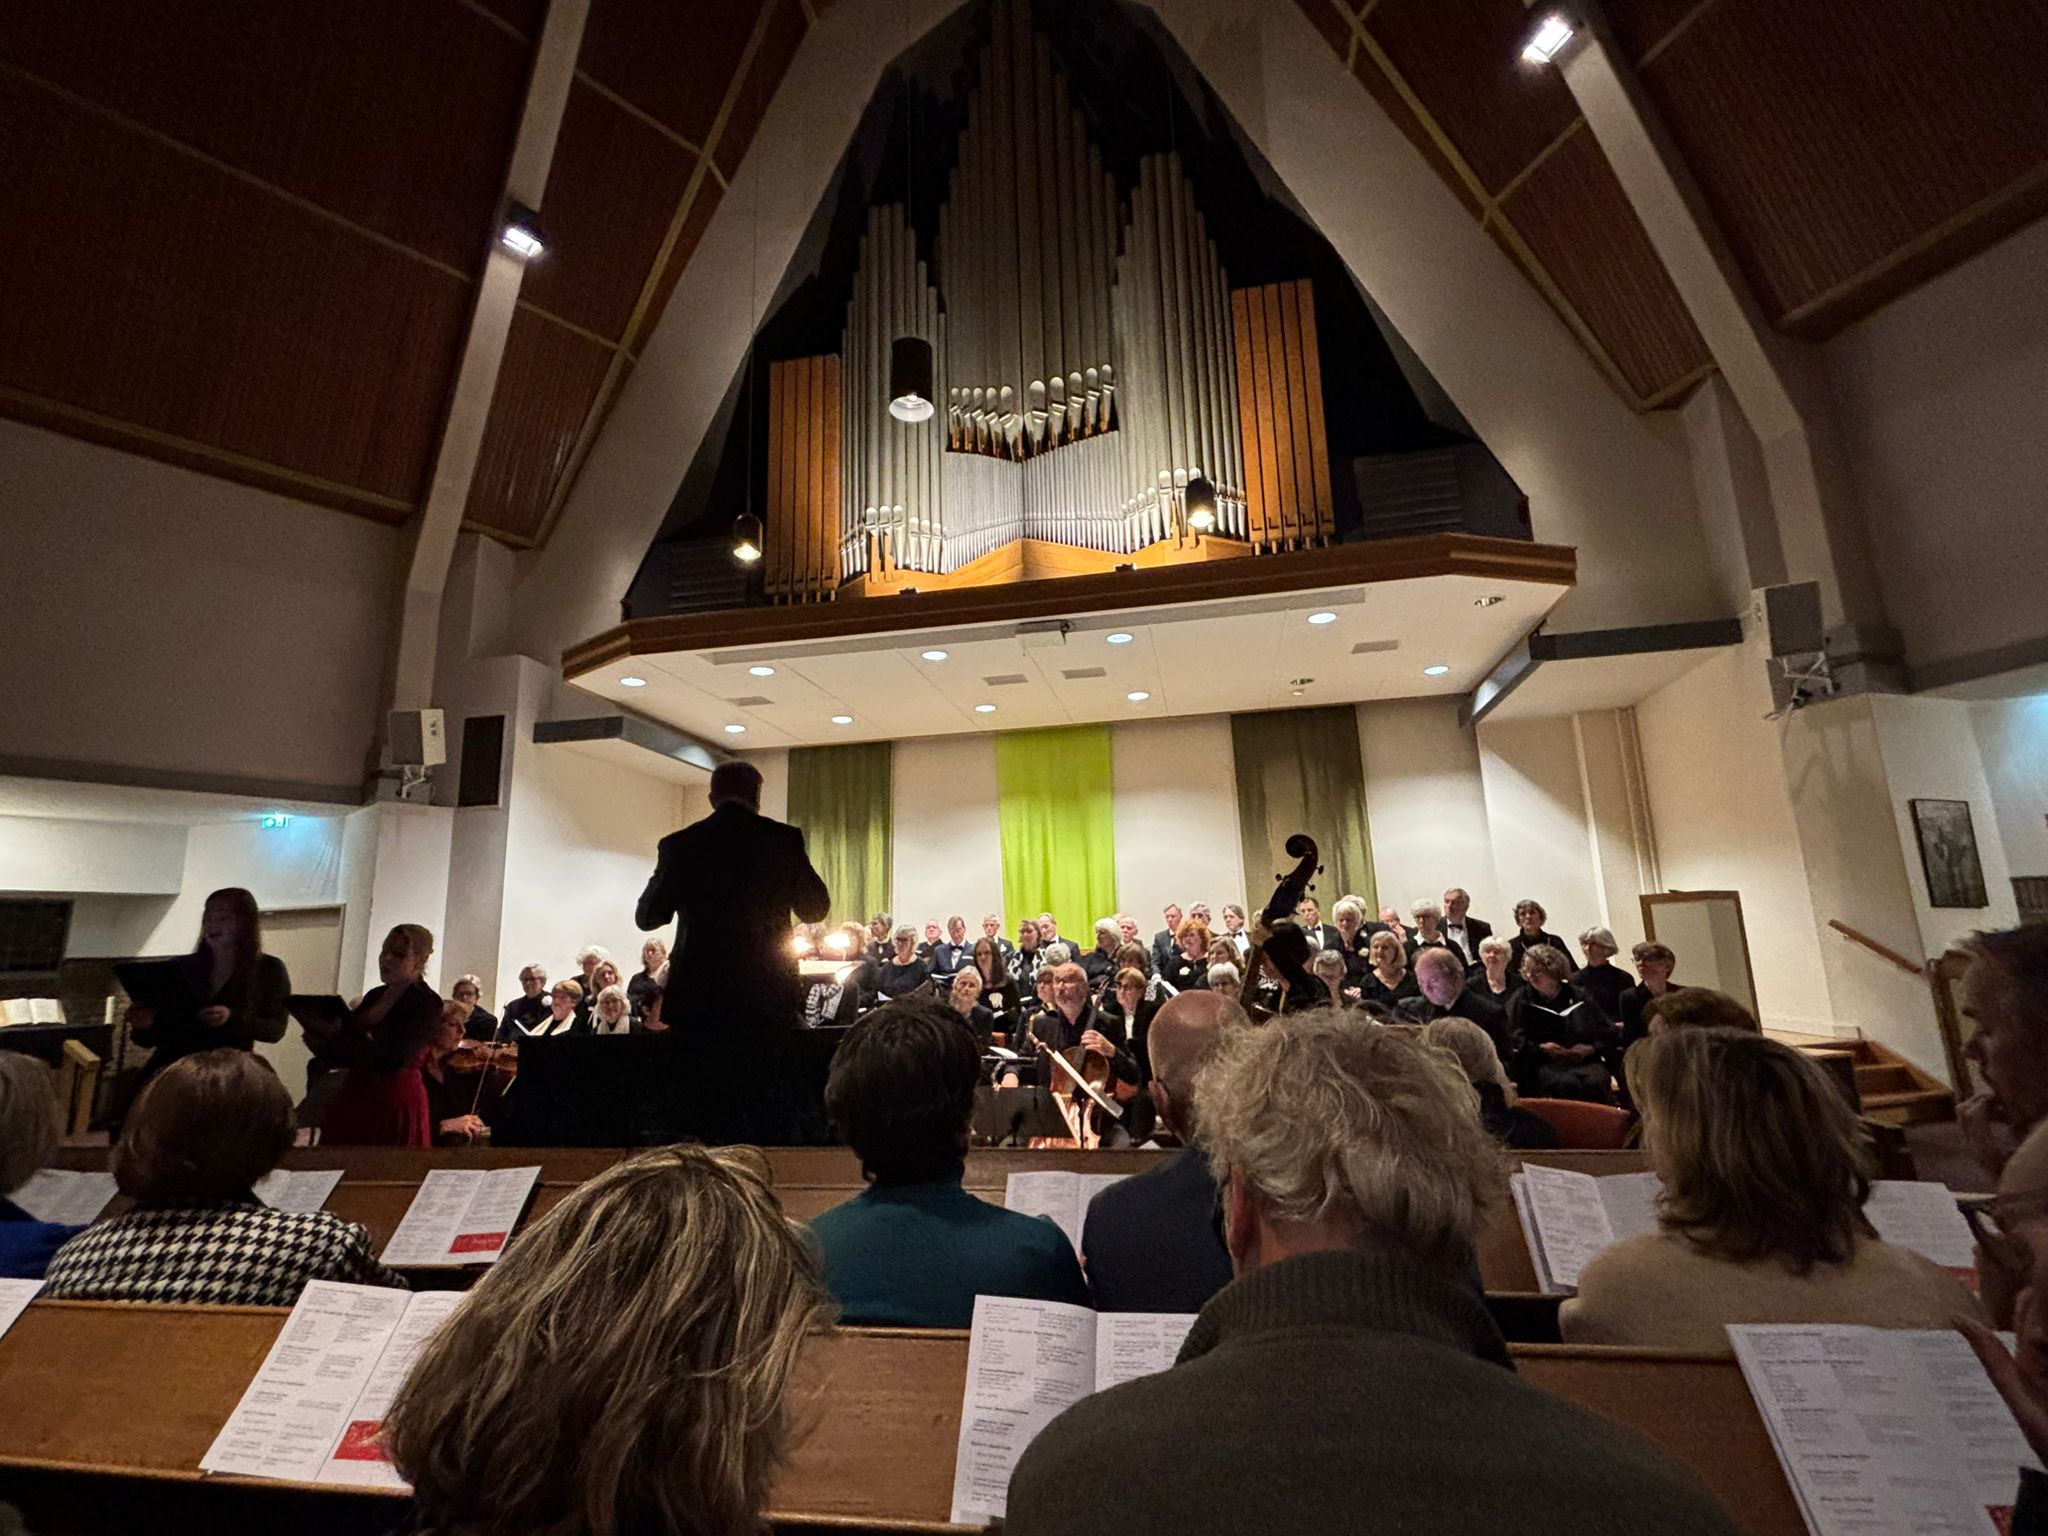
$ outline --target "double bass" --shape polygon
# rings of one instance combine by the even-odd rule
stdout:
[[[1264,970],[1269,966],[1284,988],[1280,1011],[1285,1012],[1288,998],[1313,997],[1322,988],[1308,970],[1308,942],[1292,922],[1294,912],[1312,887],[1313,876],[1322,872],[1317,844],[1308,833],[1295,833],[1286,840],[1283,851],[1297,862],[1289,872],[1277,875],[1274,894],[1257,916],[1254,941],[1247,955],[1240,1003],[1255,1021],[1266,1022],[1277,1012],[1259,1002],[1260,982]]]

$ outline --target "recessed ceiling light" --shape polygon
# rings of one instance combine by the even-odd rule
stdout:
[[[1521,56],[1524,61],[1533,64],[1543,64],[1553,62],[1575,35],[1575,28],[1569,19],[1559,12],[1551,12],[1540,17],[1527,35]]]
[[[1424,675],[1434,677],[1448,674],[1451,669],[1447,665],[1437,664],[1423,668]]]
[[[732,723],[724,725],[724,731],[728,734],[735,735],[745,733],[747,728],[744,725],[736,723]]]
[[[931,662],[942,662],[948,659],[948,653],[941,649],[928,649],[921,653],[922,659]]]
[[[991,703],[981,703],[974,706],[976,713],[986,714],[996,712],[996,706]]]
[[[750,675],[757,677],[768,677],[776,675],[776,669],[769,665],[755,665],[748,669]]]
[[[1326,611],[1319,611],[1308,616],[1308,623],[1312,625],[1325,625],[1335,622],[1337,616],[1334,612]]]
[[[1303,697],[1305,690],[1298,688],[1296,688],[1291,691],[1293,697]]]
[[[832,716],[831,723],[842,726],[853,724],[853,716],[841,714]]]
[[[1141,703],[1150,699],[1150,693],[1140,690],[1127,693],[1126,697],[1129,702]]]
[[[618,680],[621,686],[631,688],[638,688],[647,686],[647,680],[636,675],[623,675]]]
[[[1134,637],[1130,633],[1124,632],[1115,632],[1106,636],[1106,643],[1114,645],[1121,645],[1131,643]]]
[[[1482,608],[1488,608],[1499,605],[1505,601],[1504,596],[1497,594],[1492,594],[1480,597],[1474,600],[1474,606]]]

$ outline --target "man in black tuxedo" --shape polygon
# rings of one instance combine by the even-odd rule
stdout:
[[[1183,920],[1182,909],[1176,904],[1168,903],[1163,912],[1166,927],[1154,936],[1151,947],[1154,974],[1163,972],[1168,963],[1179,951],[1178,933]]]
[[[829,892],[809,861],[801,831],[758,813],[762,776],[750,763],[720,764],[710,782],[711,816],[660,840],[656,869],[638,903],[635,920],[644,932],[677,920],[664,1013],[670,1025],[745,1025],[774,1028],[795,1027],[801,1000],[790,941],[791,912],[804,922],[821,922],[829,912]]]
[[[1494,932],[1489,923],[1468,917],[1470,898],[1465,889],[1453,887],[1444,892],[1441,931],[1444,942],[1459,952],[1469,972],[1479,966],[1479,945]]]
[[[1161,1121],[1184,1145],[1155,1167],[1104,1190],[1087,1208],[1081,1247],[1095,1306],[1100,1311],[1196,1312],[1232,1278],[1231,1261],[1218,1224],[1218,1190],[1199,1142],[1194,1081],[1229,1028],[1249,1028],[1249,1019],[1233,1000],[1215,992],[1195,990],[1167,999],[1153,1019],[1147,1043],[1152,1072],[1151,1093]]]
[[[1343,937],[1335,926],[1323,922],[1318,902],[1311,896],[1304,896],[1296,910],[1296,921],[1311,945],[1311,955],[1326,949],[1344,952]]]

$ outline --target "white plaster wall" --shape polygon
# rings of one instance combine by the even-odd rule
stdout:
[[[1537,899],[1548,915],[1548,930],[1572,942],[1580,931],[1601,921],[1599,893],[1572,720],[1570,716],[1481,723],[1477,730],[1481,778],[1503,904],[1494,911],[1473,910],[1504,933],[1513,927],[1512,905],[1523,898]]]
[[[1994,810],[1998,834],[2010,873],[2020,877],[2048,877],[2048,692],[2019,698],[1983,701],[1971,706],[1971,717]],[[1987,828],[1979,827],[1980,843],[1987,835]]]
[[[761,772],[763,779],[761,802],[762,814],[780,820],[787,818],[789,783],[789,753],[787,749],[771,749],[745,754],[745,760],[751,763]],[[708,809],[708,803],[701,792],[691,791],[691,796]],[[697,819],[692,807],[692,820]]]
[[[2048,570],[2048,437],[2043,415],[2048,385],[2048,220],[2041,220],[1919,288],[1836,337],[1826,351],[1862,509],[1870,528],[1891,620],[1903,631],[1908,662],[1917,666],[2048,638],[2048,607],[2042,600],[2041,573]]]
[[[147,951],[151,937],[177,897],[173,896],[84,895],[73,897],[71,922],[67,935],[65,957],[106,959],[139,956]]]
[[[423,973],[429,985],[442,990],[445,978],[462,973],[450,960],[446,939],[454,812],[447,807],[386,802],[363,808],[351,818],[368,823],[374,836],[375,861],[363,929],[366,946],[361,958],[363,990],[380,982],[377,961],[383,938],[393,927],[407,923],[424,925],[435,937],[435,950]],[[344,984],[356,957],[344,949],[340,962]]]
[[[1871,701],[1891,804],[1926,953],[1936,957],[1975,931],[2013,926],[2017,915],[2004,845],[1997,835],[1997,817],[1967,702],[1923,696],[1877,695]],[[1989,905],[1973,909],[1931,907],[1910,808],[1914,798],[1961,800],[1969,804]]]
[[[983,735],[897,741],[892,757],[893,881],[890,909],[898,922],[944,921],[956,912],[967,919],[970,935],[979,935],[979,919],[990,910],[1005,918],[1006,931],[1014,932],[1016,917],[1002,912],[1002,882],[993,736]]]
[[[181,825],[105,822],[71,818],[0,815],[0,892],[45,893],[175,894],[181,888],[186,851],[186,828]]]
[[[1459,724],[1457,699],[1413,699],[1360,704],[1357,709],[1378,900],[1406,910],[1419,897],[1438,899],[1449,886],[1462,886],[1471,895],[1473,914],[1502,927],[1512,921],[1496,869],[1476,732]]]
[[[1117,897],[1120,908],[1137,918],[1148,942],[1169,900],[1185,909],[1196,900],[1207,901],[1220,922],[1221,907],[1232,900],[1249,907],[1236,798],[1230,723],[1227,715],[1127,723],[1112,727],[1112,749]]]
[[[4,751],[10,758],[78,765],[104,765],[289,785],[347,800],[361,783],[379,712],[401,534],[383,525],[14,423],[0,421],[0,503],[7,527],[7,664],[0,668],[0,718],[7,722]]]
[[[1825,1034],[1832,1031],[1833,1016],[1778,728],[1764,718],[1772,708],[1761,653],[1751,646],[1713,651],[1697,666],[1639,702],[1635,711],[1662,883],[1669,890],[1735,890],[1741,896],[1761,1019],[1770,1028]]]

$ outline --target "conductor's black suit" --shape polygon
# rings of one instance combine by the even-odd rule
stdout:
[[[724,1024],[790,1028],[798,1021],[800,998],[790,940],[791,912],[805,922],[823,921],[829,910],[829,892],[807,857],[802,831],[728,800],[704,820],[665,837],[659,844],[657,866],[637,905],[636,920],[643,932],[677,921],[663,1017],[681,1026]]]

